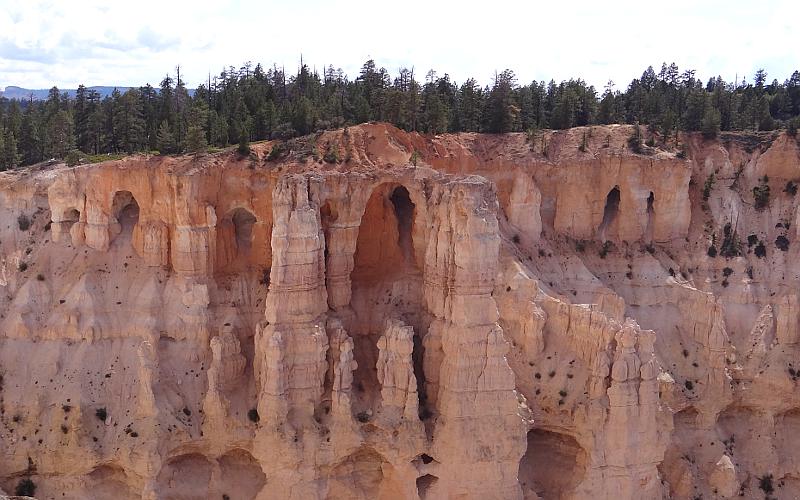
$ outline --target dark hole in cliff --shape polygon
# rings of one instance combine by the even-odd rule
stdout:
[[[112,205],[112,213],[121,226],[122,233],[130,234],[135,226],[138,222],[140,209],[137,201],[130,191],[120,191],[115,193]]]
[[[330,265],[330,254],[329,250],[332,244],[331,240],[332,236],[331,231],[331,226],[338,220],[338,211],[331,205],[330,201],[326,201],[320,208],[320,215],[324,238],[325,245],[324,250],[324,260],[326,269],[328,269]],[[326,274],[326,279],[330,279],[330,276]],[[328,282],[328,286],[330,286],[330,282]]]
[[[653,238],[653,221],[655,212],[654,207],[654,194],[651,190],[647,199],[646,211],[647,219],[645,231],[645,237],[646,241],[651,242]]]
[[[425,420],[431,416],[431,413],[427,406],[426,380],[423,367],[424,355],[424,348],[422,340],[416,331],[413,340],[413,349],[412,353],[413,369],[417,384],[417,391],[419,402],[418,410],[420,419]]]
[[[412,234],[412,229],[415,205],[411,200],[408,190],[403,186],[399,186],[393,190],[390,197],[398,222],[398,243],[402,251],[405,261],[410,263],[413,262]]]
[[[396,184],[382,184],[374,188],[364,208],[358,231],[351,282],[350,304],[355,314],[346,326],[354,340],[354,356],[357,363],[353,381],[353,415],[370,415],[379,409],[381,392],[376,366],[379,355],[378,342],[384,331],[386,317],[397,318],[413,328],[415,337],[424,337],[428,327],[422,292],[422,276],[414,257],[414,222],[416,207],[407,188]],[[413,370],[417,378],[418,395],[424,399],[424,392],[418,390],[426,384],[422,369],[424,354],[420,338],[416,338],[412,353]],[[335,210],[324,205],[320,208],[323,228],[336,217]],[[426,404],[420,400],[420,416]]]
[[[430,474],[426,474],[416,479],[416,483],[417,491],[420,499],[425,500],[428,496],[430,488],[439,480],[436,476]]]
[[[606,201],[604,209],[603,218],[599,231],[600,238],[603,240],[607,239],[606,233],[611,230],[616,221],[619,210],[620,198],[620,193],[619,186],[615,186],[607,195]]]
[[[253,235],[253,227],[257,220],[255,216],[247,210],[242,208],[237,208],[233,213],[231,219],[234,226],[234,231],[237,249],[240,252],[245,251],[250,249]]]
[[[66,211],[63,216],[63,227],[68,231],[72,226],[72,225],[80,220],[80,213],[77,209],[73,208]]]
[[[534,492],[543,498],[559,498],[562,494],[566,496],[580,483],[584,476],[588,459],[587,454],[573,437],[565,434],[547,431],[543,429],[532,429],[527,436],[527,449],[520,463],[518,476],[524,493],[527,497],[530,492]],[[543,468],[541,463],[548,463],[549,467]],[[559,474],[552,474],[552,470],[557,470]]]

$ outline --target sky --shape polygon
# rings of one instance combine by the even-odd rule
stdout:
[[[496,71],[511,67],[520,82],[581,77],[601,90],[610,79],[622,90],[651,64],[658,73],[662,62],[676,62],[681,70],[694,68],[703,80],[719,75],[729,81],[746,76],[749,82],[757,69],[765,68],[769,79],[787,79],[794,70],[800,70],[800,0],[731,0],[607,1],[415,0],[384,2],[372,0],[211,1],[153,0],[0,0],[0,90],[9,84],[27,88],[75,88],[78,84],[132,86],[158,83],[179,64],[188,87],[194,87],[229,66],[241,67],[245,62],[284,66],[289,74],[297,69],[300,57],[317,70],[332,63],[354,79],[365,60],[371,59],[394,75],[402,67],[413,67],[422,77],[430,68],[459,82],[473,76],[482,84],[490,83]]]

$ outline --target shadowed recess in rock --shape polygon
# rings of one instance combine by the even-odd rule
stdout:
[[[615,186],[607,195],[604,209],[602,222],[598,230],[598,232],[601,242],[609,239],[609,232],[613,237],[615,225],[619,211],[620,197],[620,191],[619,186]]]
[[[351,329],[354,339],[356,360],[359,365],[354,375],[354,396],[353,412],[365,421],[371,412],[376,411],[380,397],[380,385],[377,378],[376,364],[378,360],[377,340],[382,333],[385,318],[396,317],[414,328],[414,367],[420,400],[420,413],[424,407],[425,393],[424,389],[425,377],[422,368],[424,351],[421,340],[424,329],[422,304],[421,273],[415,261],[413,235],[415,220],[415,206],[406,187],[384,183],[375,188],[368,201],[360,223],[352,275],[352,296],[351,303],[356,316],[355,322]],[[323,224],[333,218],[329,208],[322,207]]]
[[[583,478],[587,464],[588,458],[585,452],[573,437],[567,435],[535,428],[527,433],[527,450],[520,463],[519,478],[523,492],[533,491],[544,499],[551,499],[568,498],[570,493],[580,482]]]
[[[134,227],[138,223],[139,217],[139,205],[137,201],[130,191],[119,191],[115,193],[112,204],[112,214],[120,224],[122,233],[130,235]]]
[[[387,464],[385,458],[369,447],[362,447],[338,463],[331,471],[327,483],[329,489],[325,498],[336,499],[371,500],[379,497],[384,476],[382,468]]]

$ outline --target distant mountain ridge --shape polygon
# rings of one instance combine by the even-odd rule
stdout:
[[[31,98],[34,100],[46,100],[50,89],[29,89],[16,86],[7,86],[4,90],[0,91],[0,97],[12,100],[27,100]],[[90,86],[86,90],[94,90],[98,92],[102,98],[109,97],[116,88],[121,94],[133,87],[117,86]],[[65,92],[71,97],[75,97],[77,89],[59,89],[61,93]],[[194,95],[194,89],[187,89],[189,95]]]
[[[25,100],[32,98],[35,100],[46,100],[50,89],[30,89],[14,86],[7,86],[4,91],[0,91],[0,97],[4,97],[8,99]],[[109,96],[117,88],[122,94],[131,87],[97,86],[87,87],[87,90],[95,90],[103,97]],[[59,89],[62,93],[66,92],[71,97],[75,97],[77,89]]]

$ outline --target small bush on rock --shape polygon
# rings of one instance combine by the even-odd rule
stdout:
[[[24,214],[20,214],[17,219],[19,229],[22,231],[26,231],[30,228],[31,224],[31,221],[28,216]]]
[[[259,414],[256,408],[253,408],[249,410],[247,415],[249,420],[255,423],[259,422],[260,418]]]
[[[770,192],[770,188],[768,183],[769,179],[766,175],[759,180],[759,185],[753,188],[754,203],[757,210],[762,210],[769,205]]]
[[[20,496],[26,496],[33,497],[36,490],[36,486],[34,482],[29,478],[24,478],[19,481],[15,489],[15,495]]]

